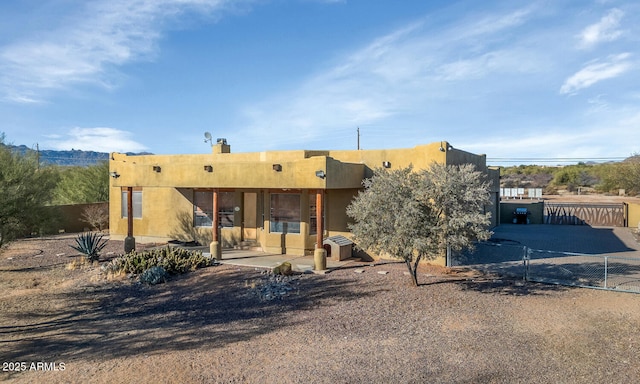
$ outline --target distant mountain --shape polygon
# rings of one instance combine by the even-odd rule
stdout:
[[[108,161],[109,157],[109,153],[101,152],[77,150],[76,149],[59,151],[55,150],[39,150],[38,153],[40,164],[47,165],[74,166],[87,166],[94,165],[103,161]],[[18,146],[8,145],[11,150],[23,154],[34,154],[37,150],[22,145]],[[127,153],[127,155],[145,155],[150,153],[144,152],[142,153]]]

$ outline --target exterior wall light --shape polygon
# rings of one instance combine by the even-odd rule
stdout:
[[[205,171],[208,172],[213,172],[213,168],[212,165],[205,165],[204,168]]]
[[[159,173],[161,172],[161,167],[156,165],[153,166],[153,171]]]
[[[445,142],[441,141],[441,144],[439,150],[443,152],[452,150],[454,148],[447,142]],[[444,143],[446,143],[446,148],[445,150]]]
[[[391,163],[387,161],[383,161],[382,164],[383,167],[385,168],[389,168],[391,167]]]
[[[114,172],[110,172],[110,176],[115,179],[119,177],[120,177],[120,173],[119,175],[116,171],[112,171]]]
[[[272,166],[273,170],[277,172],[281,172],[282,170],[282,165],[280,164],[273,164]]]
[[[323,170],[319,170],[315,172],[316,177],[318,177],[322,179],[324,179],[326,176],[325,172]]]

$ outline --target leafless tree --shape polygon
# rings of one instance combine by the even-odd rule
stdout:
[[[90,205],[83,209],[80,220],[90,225],[94,230],[101,231],[106,228],[109,220],[109,216],[108,205],[104,204],[93,204],[95,205]]]

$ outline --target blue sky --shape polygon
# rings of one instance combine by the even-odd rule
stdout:
[[[640,4],[636,1],[508,1],[274,0],[106,0],[84,1],[58,0],[27,0],[0,3],[0,128],[8,142],[47,149],[78,149],[104,151],[147,151],[158,154],[209,153],[203,132],[227,139],[233,152],[299,149],[356,149],[356,128],[360,127],[362,149],[400,148],[447,139],[456,148],[487,155],[490,164],[513,164],[504,159],[552,159],[545,163],[560,163],[559,159],[617,159],[640,153]]]

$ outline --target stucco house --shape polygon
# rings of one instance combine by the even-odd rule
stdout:
[[[340,235],[349,236],[345,209],[361,188],[363,179],[372,175],[372,170],[381,167],[392,169],[413,165],[415,169],[427,168],[433,162],[449,164],[471,163],[493,180],[492,205],[485,209],[493,213],[493,224],[498,223],[499,195],[498,171],[486,168],[486,155],[477,155],[454,148],[447,142],[439,142],[402,149],[362,150],[304,150],[245,153],[232,153],[225,139],[218,139],[210,154],[184,155],[130,155],[112,153],[110,159],[110,232],[113,239],[132,237],[139,243],[168,241],[174,239],[199,241],[203,245],[210,244],[225,247],[247,244],[260,248],[266,252],[299,255],[313,254],[317,244],[329,236]]]

